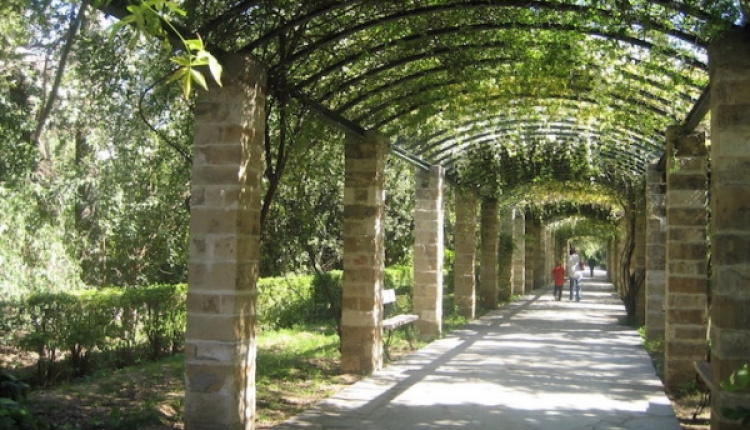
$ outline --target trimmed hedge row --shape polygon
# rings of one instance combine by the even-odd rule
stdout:
[[[5,306],[4,318],[15,328],[12,336],[17,346],[38,355],[36,380],[43,385],[61,379],[85,375],[96,367],[116,368],[132,364],[143,359],[154,359],[180,351],[184,344],[186,284],[173,285],[156,285],[145,288],[133,289],[112,288],[63,293],[42,293],[34,294],[13,306]],[[97,366],[92,362],[96,356]]]
[[[147,359],[154,359],[180,351],[184,345],[186,317],[186,284],[172,285],[157,285],[132,289],[111,288],[64,293],[37,293],[20,302],[0,304],[0,331],[10,334],[2,337],[23,349],[38,354],[36,381],[41,384],[49,384],[61,379],[85,375],[98,368],[119,368]],[[338,329],[341,311],[342,271],[332,271],[321,274],[268,278],[259,279],[258,311],[261,330],[270,330],[315,324],[332,325]],[[412,269],[408,265],[385,269],[385,288],[395,288],[400,296],[400,307],[406,311],[410,306],[410,290],[413,283]]]

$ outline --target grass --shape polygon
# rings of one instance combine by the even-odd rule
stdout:
[[[49,389],[32,391],[27,405],[40,422],[56,430],[160,430],[184,428],[184,356],[179,356],[113,371],[103,371],[82,379]],[[301,327],[297,329],[262,332],[258,338],[258,352],[256,360],[256,429],[267,429],[306,410],[312,405],[360,379],[358,375],[347,375],[341,373],[338,335],[332,330],[319,327]],[[406,331],[396,330],[390,346],[391,358],[395,360],[411,352]],[[447,314],[443,330],[446,334],[466,323],[468,319]],[[426,342],[414,339],[414,348],[420,348]]]
[[[27,405],[40,422],[58,430],[82,430],[181,429],[184,425],[184,356],[179,356],[114,371],[102,372],[52,389],[32,391]],[[268,428],[301,412],[344,387],[358,380],[358,376],[341,374],[338,335],[331,331],[318,328],[302,328],[296,329],[262,333],[258,339],[256,386],[257,412],[256,429]],[[406,341],[400,338],[391,350],[395,355],[404,355]]]

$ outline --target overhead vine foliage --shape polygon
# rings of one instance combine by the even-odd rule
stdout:
[[[664,152],[660,137],[667,126],[684,120],[707,86],[707,47],[727,29],[741,25],[747,1],[725,0],[279,0],[258,1],[185,0],[183,26],[205,40],[210,51],[251,53],[267,65],[271,90],[280,101],[289,96],[331,117],[343,118],[362,129],[376,129],[392,138],[399,150],[427,163],[447,166],[449,177],[492,196],[509,185],[503,173],[467,174],[465,167],[478,157],[477,146],[482,154],[496,152],[497,141],[516,144],[516,151],[534,151],[533,155],[499,158],[503,161],[534,164],[504,167],[525,172],[518,182],[561,176],[564,162],[544,167],[539,163],[552,162],[552,154],[585,153],[589,167],[569,164],[605,181],[604,169],[623,171],[628,178],[642,175],[646,165]],[[502,121],[519,126],[495,131],[495,139],[478,138]],[[554,124],[542,133],[528,124]],[[473,170],[500,167],[494,164],[480,163]],[[545,162],[538,154],[550,154]],[[568,171],[571,178],[582,172]]]

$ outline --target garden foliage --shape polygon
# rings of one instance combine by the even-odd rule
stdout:
[[[156,359],[182,351],[185,339],[187,286],[183,284],[162,284],[145,287],[93,289],[80,291],[35,293],[26,298],[4,303],[0,315],[0,328],[8,339],[17,346],[37,355],[35,382],[45,385],[89,374],[101,368],[118,368],[146,360]],[[307,326],[313,323],[338,329],[340,319],[343,272],[337,270],[314,275],[299,275],[259,279],[257,306],[259,327],[263,330],[271,330]],[[413,281],[412,269],[409,265],[385,269],[385,288],[395,288],[400,296],[399,309],[405,311],[411,307],[410,292]]]
[[[15,327],[10,336],[18,346],[37,355],[36,379],[39,384],[53,383],[58,380],[87,374],[99,367],[120,367],[146,359],[158,358],[181,350],[184,343],[185,321],[186,316],[185,305],[186,286],[182,284],[172,285],[159,285],[136,289],[112,288],[77,292],[45,293],[34,294],[25,299],[4,306],[4,327]]]

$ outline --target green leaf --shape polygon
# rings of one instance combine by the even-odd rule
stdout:
[[[199,38],[197,39],[189,39],[184,41],[184,43],[186,47],[189,51],[202,51],[204,50],[204,46],[203,41]]]
[[[176,81],[184,77],[184,76],[187,72],[187,68],[179,68],[173,72],[171,76],[167,79],[166,83],[171,83]]]
[[[188,99],[189,98],[192,91],[192,83],[193,81],[191,77],[191,73],[184,73],[182,81],[183,87],[183,94],[186,99]],[[186,72],[188,70],[190,69],[186,69]]]
[[[205,78],[202,73],[195,69],[190,68],[190,74],[192,78],[193,82],[194,81],[207,91],[208,89],[207,83],[205,79]]]
[[[172,62],[177,64],[182,67],[190,67],[194,65],[194,63],[189,55],[180,55],[178,56],[174,56],[171,60]]]
[[[214,79],[219,86],[222,86],[221,77],[223,71],[223,67],[219,62],[213,55],[209,54],[208,63],[211,74]]]
[[[746,388],[750,385],[750,369],[746,363],[743,367],[736,371],[733,375],[733,381],[734,385],[735,385],[741,389]]]

